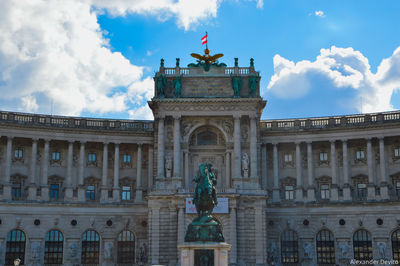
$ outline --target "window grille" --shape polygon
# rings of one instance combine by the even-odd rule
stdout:
[[[367,185],[363,183],[359,183],[358,185],[357,183],[357,196],[359,200],[365,200],[367,197]]]
[[[83,265],[87,265],[98,264],[99,262],[99,253],[100,243],[99,236],[97,232],[93,230],[89,230],[82,234],[82,243],[81,264]]]
[[[59,197],[59,184],[50,184],[49,195],[50,199],[58,199]]]
[[[118,235],[118,242],[117,259],[117,263],[120,264],[126,264],[133,265],[135,262],[135,237],[134,235],[131,231],[125,230]]]
[[[6,265],[14,265],[14,260],[19,259],[21,260],[19,265],[24,265],[25,250],[26,242],[26,238],[24,232],[20,230],[16,229],[17,230],[13,230],[8,234],[7,239],[6,249],[5,262]]]
[[[93,185],[88,185],[86,191],[86,199],[89,200],[95,200],[95,186]]]
[[[294,186],[288,185],[286,186],[285,187],[285,199],[288,200],[293,200],[294,198]]]
[[[330,197],[330,189],[329,185],[325,184],[324,184],[320,186],[321,199],[329,199]]]
[[[17,147],[14,151],[14,158],[17,159],[22,159],[23,157],[23,149],[18,147],[18,149]]]
[[[298,246],[298,240],[297,233],[292,230],[288,230],[283,232],[281,239],[281,255],[282,263],[285,264],[298,263],[299,261]]]
[[[391,239],[392,243],[392,249],[393,259],[396,260],[400,260],[400,228],[392,233]]]
[[[373,258],[372,249],[372,245],[371,236],[369,232],[365,230],[359,230],[354,233],[353,240],[354,259],[359,260],[372,260]]]
[[[50,230],[46,235],[45,241],[45,245],[44,264],[47,265],[62,265],[63,261],[63,235],[60,231],[56,230]]]
[[[328,230],[321,230],[317,235],[316,243],[317,253],[317,263],[323,265],[334,265],[335,263],[335,255],[334,238],[332,233]]]

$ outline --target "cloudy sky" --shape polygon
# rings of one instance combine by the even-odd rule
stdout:
[[[334,1],[306,0],[225,0],[46,0],[1,0],[0,5],[0,110],[65,115],[141,119],[153,119],[146,101],[153,97],[153,84],[152,77],[159,67],[159,59],[164,58],[167,66],[174,66],[176,57],[181,58],[181,65],[186,65],[194,61],[189,54],[193,52],[202,53],[201,37],[208,31],[210,52],[226,54],[220,61],[233,65],[234,57],[238,57],[240,66],[248,66],[250,57],[255,58],[255,65],[262,75],[262,95],[268,101],[262,119],[321,116],[386,111],[400,109],[400,0],[338,0]]]

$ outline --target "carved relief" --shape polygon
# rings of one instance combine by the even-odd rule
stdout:
[[[249,168],[249,158],[247,154],[248,153],[243,153],[242,156],[241,163],[243,175],[243,178],[248,178]]]
[[[245,126],[242,126],[241,129],[241,135],[243,142],[247,142],[248,140],[248,128],[245,124]]]
[[[165,169],[166,177],[169,178],[172,176],[172,164],[173,160],[171,154],[167,154],[167,156],[165,158]]]

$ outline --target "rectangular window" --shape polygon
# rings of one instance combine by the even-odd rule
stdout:
[[[130,163],[131,161],[131,155],[129,154],[124,154],[123,157],[123,163]]]
[[[294,198],[294,186],[285,186],[285,199],[288,200],[293,200]]]
[[[53,152],[52,153],[52,157],[51,157],[53,161],[59,161],[60,159],[60,152],[56,151],[55,151]]]
[[[131,187],[129,186],[123,186],[122,189],[122,200],[130,200],[131,198]]]
[[[51,199],[58,199],[59,197],[59,184],[50,184],[49,193],[50,200]]]
[[[95,186],[93,185],[89,185],[87,186],[86,195],[86,199],[89,200],[95,200]]]
[[[400,196],[400,182],[396,182],[396,193],[399,198]]]
[[[96,154],[94,153],[88,153],[88,162],[96,162]]]
[[[328,153],[326,152],[320,152],[320,160],[321,162],[325,162],[328,161]]]
[[[23,157],[23,150],[20,148],[16,148],[14,151],[14,158],[17,159],[22,159]]]
[[[22,196],[21,183],[19,183],[15,182],[17,183],[12,183],[12,190],[11,192],[13,201],[14,200],[18,200],[22,198]]]
[[[394,157],[399,158],[400,156],[400,148],[395,148],[394,151]]]
[[[320,188],[321,195],[321,199],[329,199],[330,197],[330,189],[329,185],[325,184],[323,185],[321,185]]]
[[[285,163],[288,163],[292,162],[292,154],[290,153],[288,153],[284,155],[284,159]]]
[[[357,160],[361,160],[365,159],[365,154],[364,150],[357,150],[356,153],[356,158]]]
[[[363,183],[359,183],[358,185],[357,183],[357,191],[358,197],[361,201],[362,200],[366,199],[367,195],[367,185]]]

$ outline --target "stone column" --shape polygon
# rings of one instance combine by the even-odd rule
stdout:
[[[375,201],[376,199],[375,194],[374,173],[373,168],[374,170],[374,162],[372,148],[371,138],[368,138],[367,141],[367,154],[368,174],[368,184],[369,182],[367,189],[367,200],[370,201]]]
[[[231,166],[230,151],[226,151],[225,154],[225,184],[225,188],[230,188],[231,186],[231,181],[230,183],[231,177],[231,172],[230,174]]]
[[[266,239],[264,239],[265,234],[264,233],[264,226],[265,220],[263,216],[264,209],[263,206],[262,201],[260,201],[256,203],[255,210],[255,232],[258,232],[255,234],[256,260],[256,265],[264,265],[264,255],[266,252],[265,247]]]
[[[48,175],[49,155],[49,148],[50,140],[46,139],[44,141],[44,147],[42,163],[42,177],[41,196],[41,200],[44,201],[48,201],[49,199],[49,194],[48,179]]]
[[[388,190],[388,186],[386,172],[386,159],[384,141],[384,137],[380,137],[379,139],[379,143],[380,163],[380,188],[381,200],[387,200],[389,199]]]
[[[143,195],[142,192],[142,151],[142,144],[140,143],[138,144],[137,161],[137,166],[136,183],[135,202],[142,202]]]
[[[301,144],[300,142],[296,142],[296,181],[297,185],[296,190],[296,201],[298,202],[302,202],[303,200],[303,193],[302,178],[301,155]]]
[[[343,184],[344,182],[343,189],[343,201],[348,202],[352,201],[351,200],[351,192],[349,180],[349,156],[347,148],[347,141],[345,138],[343,141],[342,139],[343,155]]]
[[[86,160],[85,153],[85,141],[80,141],[79,164],[78,162],[78,201],[81,202],[85,201],[85,189],[83,185],[84,185],[84,173]]]
[[[159,117],[158,124],[158,144],[157,163],[157,178],[165,178],[164,164],[164,160],[165,154],[164,156],[165,151],[164,132],[164,117]]]
[[[314,183],[313,166],[312,146],[312,142],[310,141],[308,142],[307,143],[307,162],[308,178],[308,182],[307,201],[310,202],[315,202],[315,187]]]
[[[181,158],[180,153],[181,155],[181,150],[180,139],[181,141],[180,132],[180,116],[174,116],[174,130],[173,139],[174,143],[173,144],[174,153],[173,164],[173,177],[176,178],[181,178],[180,174],[181,172]]]
[[[152,216],[152,220],[151,241],[151,264],[154,265],[158,265],[159,263],[159,256],[160,250],[159,250],[160,230],[160,208],[156,206],[155,206],[151,208]]]
[[[267,189],[267,149],[266,144],[262,144],[261,147],[261,171],[262,179],[261,184],[263,189]]]
[[[105,142],[103,144],[103,168],[101,176],[101,196],[100,201],[103,202],[107,202],[108,200],[108,189],[107,185],[108,169],[108,144],[109,143]]]
[[[37,145],[38,139],[32,139],[32,152],[31,157],[30,176],[30,182],[28,190],[28,200],[32,201],[37,199],[36,177],[36,173],[37,153]]]
[[[230,200],[230,243],[228,243],[232,245],[231,248],[229,258],[229,264],[236,265],[237,263],[237,227],[236,208],[236,204],[237,204],[235,199]]]
[[[148,191],[151,191],[153,184],[153,162],[154,164],[153,158],[154,152],[153,147],[152,145],[148,145]]]
[[[189,169],[189,150],[186,150],[185,153],[185,170],[184,168],[185,172],[185,188],[188,189],[189,189],[190,184]]]
[[[11,200],[11,186],[10,182],[11,174],[12,151],[12,143],[13,137],[7,137],[6,157],[4,173],[5,177],[4,178],[3,197],[3,198],[7,200]]]
[[[240,116],[234,116],[234,160],[233,167],[234,169],[233,174],[233,178],[236,179],[240,179],[242,178],[241,171],[241,141],[240,122]]]
[[[120,144],[118,143],[114,143],[114,175],[113,194],[113,201],[116,202],[120,202],[120,191],[119,180],[120,160]]]
[[[258,163],[257,152],[257,131],[256,118],[257,117],[254,116],[250,117],[250,177],[253,178],[258,178],[258,168],[257,161]]]
[[[278,166],[279,168],[278,155],[278,143],[272,143],[273,147],[273,174],[274,178],[273,190],[273,202],[279,202],[281,201],[280,197],[279,178],[279,171]]]
[[[67,167],[66,179],[65,192],[65,200],[68,200],[66,201],[72,200],[73,196],[72,177],[73,157],[73,146],[74,142],[73,141],[69,141],[68,144],[68,148]]]
[[[178,205],[178,219],[177,238],[177,245],[183,244],[184,243],[185,229],[184,207],[184,206],[185,205]],[[179,248],[177,254],[178,261],[178,265],[181,265],[180,257],[181,259]]]
[[[336,153],[336,143],[335,139],[330,141],[331,145],[331,167],[332,183],[330,189],[331,194],[330,197],[330,201],[333,202],[337,202],[338,200],[338,187],[337,172]]]

